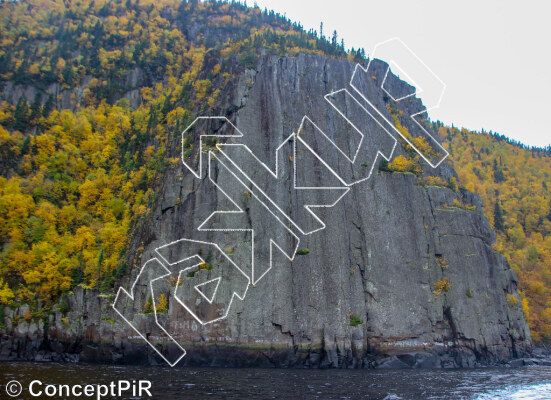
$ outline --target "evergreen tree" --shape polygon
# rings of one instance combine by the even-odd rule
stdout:
[[[20,154],[21,155],[25,155],[29,153],[30,147],[31,136],[29,135],[27,135],[21,147]]]
[[[91,72],[96,72],[100,71],[101,67],[101,62],[99,58],[99,44],[100,43],[96,42],[97,44],[92,48],[90,52],[89,63],[89,67]]]
[[[14,125],[14,129],[21,132],[25,132],[29,125],[29,108],[28,103],[25,97],[22,95],[19,99],[14,112],[14,116],[15,120]]]
[[[68,85],[72,85],[74,77],[74,73],[72,65],[70,62],[67,62],[62,72],[63,81]]]
[[[52,94],[49,94],[49,95],[43,107],[42,112],[43,117],[47,117],[54,108],[54,99]]]
[[[494,208],[494,225],[496,230],[503,231],[504,229],[504,221],[503,214],[500,204],[499,206],[499,201],[496,201]]]
[[[42,113],[41,101],[42,97],[41,93],[37,92],[30,110],[30,120],[34,123],[36,123],[40,117]]]
[[[10,71],[11,59],[11,52],[9,51],[0,56],[0,75],[2,75]]]
[[[498,166],[497,160],[495,158],[493,167],[494,173],[494,179],[495,183],[499,183],[504,182],[505,179],[504,176],[501,166]],[[500,165],[501,163],[501,158],[500,160]]]
[[[17,84],[25,84],[27,79],[28,60],[26,58],[19,66],[16,71],[14,75],[14,82]]]

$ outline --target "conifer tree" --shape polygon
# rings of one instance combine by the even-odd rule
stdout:
[[[499,201],[496,201],[494,208],[494,225],[496,230],[503,231],[504,227],[504,221],[503,214]]]
[[[14,113],[14,118],[15,120],[14,125],[14,129],[21,132],[25,132],[29,125],[29,108],[28,103],[25,97],[21,96],[18,101]]]

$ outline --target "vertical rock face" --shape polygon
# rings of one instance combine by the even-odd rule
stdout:
[[[355,65],[349,62],[302,55],[295,58],[262,57],[256,71],[249,70],[223,89],[213,115],[225,115],[244,135],[242,139],[218,138],[218,143],[245,143],[259,160],[273,167],[278,159],[278,179],[273,178],[244,150],[235,146],[204,155],[202,166],[199,142],[195,141],[188,154],[189,165],[201,173],[198,179],[184,165],[171,166],[165,175],[153,213],[131,240],[137,264],[125,285],[128,289],[135,282],[133,299],[125,299],[123,314],[170,359],[179,354],[156,324],[154,314],[141,314],[149,294],[149,280],[160,275],[146,269],[137,281],[140,266],[153,257],[161,258],[155,249],[182,238],[213,242],[253,281],[242,301],[235,297],[226,318],[203,326],[170,294],[174,289],[167,276],[153,292],[168,294],[168,313],[156,315],[166,331],[188,351],[181,364],[308,366],[385,366],[394,367],[469,366],[481,362],[501,362],[527,353],[532,342],[520,306],[509,299],[518,297],[516,276],[503,257],[491,248],[496,236],[482,212],[481,198],[467,191],[424,185],[416,174],[379,172],[373,149],[394,157],[407,152],[346,94],[336,98],[348,119],[366,133],[360,157],[366,158],[352,165],[323,137],[300,125],[305,115],[346,153],[353,154],[360,137],[328,103],[324,95],[345,88],[358,98],[349,84]],[[3,346],[3,357],[43,357],[53,350],[77,354],[81,360],[109,360],[133,362],[159,359],[124,321],[108,307],[112,299],[97,297],[95,292],[79,290],[67,298],[70,308],[63,323],[60,314],[51,317],[47,327],[8,326]],[[375,60],[374,75],[365,77],[360,87],[380,112],[392,122],[387,106],[388,98],[379,86],[387,64]],[[221,285],[211,305],[199,298],[188,305],[204,320],[215,319],[227,312],[223,299],[228,300],[235,288]],[[205,246],[202,256],[209,268],[195,268],[195,273],[174,277],[199,283],[214,279],[225,257]],[[243,210],[239,217],[218,216],[203,227],[254,229],[257,254],[251,257],[251,233],[247,231],[198,231],[198,226],[214,211],[237,209]],[[435,176],[446,182],[456,175],[446,160],[434,169],[424,163],[422,176]],[[295,169],[297,186],[345,188],[340,178],[362,180],[345,193],[343,189],[309,193],[292,186]],[[270,270],[270,238],[287,250],[301,249],[292,262],[275,250]],[[405,116],[422,107],[420,100],[412,98],[392,106]],[[330,204],[344,195],[334,207],[317,209],[318,221],[303,209],[305,204]],[[218,133],[234,129],[227,123],[211,122],[204,127]],[[299,141],[288,138],[294,132],[306,135],[317,157]],[[255,181],[255,186],[232,173],[237,166]],[[256,198],[262,192],[273,202],[267,209]],[[397,92],[408,86],[396,79],[388,81]],[[182,150],[175,141],[173,157]],[[233,204],[221,191],[232,196]]]

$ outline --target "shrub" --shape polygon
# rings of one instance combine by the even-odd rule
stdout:
[[[451,190],[456,191],[458,190],[457,183],[457,179],[454,177],[452,177],[448,182],[448,186]]]
[[[445,269],[449,267],[447,260],[442,257],[438,257],[436,258],[438,265],[441,267],[439,268]]]
[[[7,282],[4,282],[4,279],[0,277],[0,304],[10,304],[13,298],[14,298],[14,294],[12,290],[8,286]]]
[[[199,265],[199,268],[202,270],[211,270],[213,267],[213,265],[209,263],[205,262],[201,262]]]
[[[448,281],[448,277],[444,277],[444,278],[440,280],[433,284],[433,294],[437,296],[441,294],[443,292],[448,292],[451,287],[451,283]]]
[[[250,52],[251,53],[246,53],[241,55],[239,61],[240,64],[245,67],[251,69],[255,68],[257,57],[255,54]]]
[[[303,249],[298,249],[296,252],[297,255],[305,255],[309,254],[310,250],[307,248]]]
[[[476,206],[470,204],[466,204],[459,200],[460,199],[455,198],[453,202],[453,206],[458,208],[470,211],[476,211]]]
[[[152,313],[153,311],[153,301],[151,295],[149,295],[148,299],[144,306],[144,313]]]
[[[355,327],[364,324],[364,321],[357,315],[353,313],[350,313],[349,315],[350,321],[349,325],[353,327]]]
[[[468,298],[472,298],[473,297],[473,293],[471,289],[467,289],[465,293]]]
[[[527,298],[523,298],[522,301],[522,308],[525,319],[525,320],[529,321],[530,313],[530,309]]]
[[[166,296],[163,294],[161,294],[157,301],[155,308],[156,312],[159,313],[166,313],[168,309],[168,302]]]
[[[181,286],[182,282],[182,280],[181,278],[177,278],[173,276],[169,276],[171,277],[166,281],[171,285],[171,287]]]
[[[511,294],[507,294],[507,301],[508,305],[512,307],[517,305],[518,303],[518,299],[515,295]]]
[[[61,314],[65,314],[69,312],[70,310],[70,308],[68,303],[66,300],[62,300],[57,306],[57,309]]]
[[[436,153],[433,148],[432,148],[424,137],[419,136],[414,138],[413,137],[412,143],[421,153],[434,156]]]
[[[119,279],[120,279],[125,276],[127,268],[126,262],[124,261],[122,261],[118,266],[116,270],[115,271],[114,276]]]
[[[100,286],[100,291],[103,293],[110,291],[113,287],[116,281],[116,278],[109,272],[111,271],[106,271],[104,277]]]
[[[423,183],[428,186],[434,186],[447,187],[448,183],[438,176],[428,176],[423,179]]]
[[[411,159],[407,158],[402,155],[396,157],[392,162],[388,164],[388,168],[393,172],[397,172],[404,173],[408,172],[410,173],[417,174],[421,173],[421,169],[418,165],[415,159]]]
[[[379,166],[379,171],[386,172],[392,172],[392,171],[389,167],[389,163],[387,160],[383,159],[382,159]]]

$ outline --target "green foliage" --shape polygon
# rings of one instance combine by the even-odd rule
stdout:
[[[102,293],[108,292],[112,289],[116,281],[115,276],[110,272],[112,271],[108,270],[103,273],[103,277],[101,282],[100,289]]]
[[[364,321],[357,315],[353,313],[350,313],[349,316],[350,321],[349,324],[350,326],[354,327],[365,324],[364,323]]]
[[[70,310],[70,308],[68,302],[64,299],[62,299],[56,307],[59,312],[64,315],[68,313]]]
[[[503,213],[498,201],[495,202],[494,211],[494,226],[496,230],[503,231],[504,227],[504,222]]]
[[[296,255],[305,255],[309,254],[310,250],[307,248],[303,248],[305,249],[299,249],[296,251]]]
[[[144,307],[144,313],[148,314],[154,312],[153,305],[153,300],[151,295],[149,295],[148,299],[145,304]]]
[[[252,69],[255,67],[257,61],[257,57],[255,54],[251,53],[245,53],[240,56],[239,61],[241,65],[247,68]]]
[[[29,126],[29,107],[26,99],[23,95],[18,101],[14,111],[14,121],[13,128],[18,131],[25,132]]]
[[[122,261],[117,268],[114,274],[115,278],[117,278],[119,279],[126,275],[127,265],[125,261]]]
[[[35,243],[40,242],[43,238],[48,228],[48,226],[42,218],[38,218],[35,216],[31,216],[27,221],[27,228],[23,231],[29,243]]]
[[[448,182],[448,186],[451,190],[456,191],[458,190],[457,183],[457,181],[455,177],[452,177]]]
[[[493,172],[494,170],[494,179],[495,183],[501,183],[505,181],[505,177],[501,165],[499,165],[498,164],[496,159],[494,159]],[[501,164],[501,157],[500,159],[500,164]]]
[[[387,160],[383,159],[382,159],[379,165],[379,171],[384,172],[393,172],[389,167],[389,163]]]

